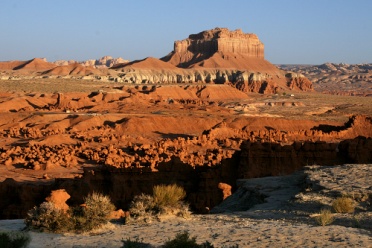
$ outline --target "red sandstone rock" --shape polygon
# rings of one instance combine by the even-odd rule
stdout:
[[[222,190],[223,197],[223,201],[224,200],[232,194],[231,189],[232,191],[232,187],[229,185],[225,183],[219,183],[218,186],[218,188]]]
[[[176,41],[174,44],[174,51],[162,59],[180,67],[188,67],[193,64],[197,63],[209,58],[216,53],[237,54],[242,54],[253,59],[257,58],[262,60],[264,57],[264,45],[255,34],[245,34],[240,30],[230,31],[225,28],[214,28],[216,29],[200,32],[202,33],[190,35],[189,38],[181,41]]]
[[[108,218],[111,219],[119,219],[124,218],[126,217],[126,213],[121,209],[119,209],[115,211],[112,211]]]
[[[70,197],[70,195],[63,189],[58,189],[60,190],[55,190],[50,193],[50,196],[45,199],[47,201],[53,203],[56,208],[62,210],[66,212],[69,208],[69,207],[66,203],[66,202]]]

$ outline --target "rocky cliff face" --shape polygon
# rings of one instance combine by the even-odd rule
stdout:
[[[372,147],[372,140],[364,138],[357,138],[350,140],[345,140],[339,143],[313,142],[296,142],[291,145],[280,146],[279,144],[254,142],[246,141],[241,144],[241,153],[239,171],[240,178],[255,178],[269,176],[273,176],[289,174],[307,165],[334,165],[346,163],[370,163],[372,158],[369,152]],[[355,150],[358,146],[358,151]]]

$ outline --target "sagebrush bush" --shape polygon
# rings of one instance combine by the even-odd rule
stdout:
[[[322,209],[319,214],[319,215],[314,218],[319,225],[324,226],[331,224],[334,220],[333,216],[330,210],[328,209]]]
[[[35,207],[28,211],[25,221],[26,226],[44,231],[57,232],[61,232],[68,231],[71,226],[71,221],[68,215],[62,210],[56,208],[54,204],[50,202],[42,202],[39,207]]]
[[[154,199],[152,196],[144,194],[140,194],[142,195],[135,196],[130,206],[130,207],[129,211],[132,216],[146,221],[147,222],[156,214],[154,209],[156,208],[155,205]]]
[[[85,199],[85,205],[73,208],[72,208],[70,212],[72,217],[72,221],[74,225],[74,229],[79,232],[83,232],[90,231],[94,229],[98,228],[104,224],[108,223],[108,218],[111,212],[114,211],[115,207],[111,202],[109,197],[99,193],[93,193],[88,195]]]
[[[338,198],[333,201],[332,206],[333,210],[338,213],[353,213],[356,205],[354,200],[353,199],[349,197],[344,196]]]
[[[85,202],[82,206],[72,207],[66,213],[62,210],[56,208],[52,202],[43,202],[39,207],[35,207],[28,212],[25,222],[28,227],[38,229],[42,231],[47,231],[61,233],[70,231],[77,232],[83,232],[90,231],[99,227],[108,222],[108,218],[110,214],[115,208],[109,197],[103,195],[98,193],[92,193],[85,198]]]
[[[17,231],[0,231],[0,247],[3,248],[26,248],[31,241],[31,237],[29,233],[25,232]]]

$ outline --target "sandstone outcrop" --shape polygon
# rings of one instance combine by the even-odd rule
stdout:
[[[214,54],[219,53],[227,58],[233,54],[238,54],[246,56],[252,59],[264,59],[264,45],[255,34],[246,34],[239,30],[231,31],[226,28],[214,28],[216,29],[201,32],[197,34],[192,34],[187,39],[180,41],[176,41],[174,44],[174,51],[161,59],[167,61],[179,67],[186,68],[203,61],[213,56]]]
[[[60,189],[58,190],[53,190],[50,194],[45,200],[48,202],[49,202],[53,203],[56,208],[66,212],[68,211],[69,207],[66,203],[66,202],[70,197],[70,195],[64,190],[66,189]]]

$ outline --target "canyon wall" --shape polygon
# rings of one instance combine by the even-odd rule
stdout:
[[[245,141],[240,145],[240,150],[236,151],[228,158],[224,159],[212,166],[207,164],[200,166],[193,166],[182,161],[178,155],[157,164],[155,172],[153,167],[147,166],[120,168],[107,165],[96,168],[85,168],[81,178],[69,179],[56,179],[52,182],[41,184],[22,182],[17,182],[10,178],[0,184],[0,196],[3,200],[0,204],[1,211],[0,219],[15,218],[24,218],[28,210],[42,202],[49,195],[51,190],[64,188],[71,197],[68,201],[69,204],[81,204],[84,196],[93,191],[101,192],[110,196],[115,205],[119,208],[127,209],[134,196],[143,193],[151,194],[153,185],[176,183],[184,187],[187,193],[187,200],[195,212],[205,213],[222,201],[226,192],[220,187],[221,183],[232,186],[232,191],[236,189],[235,180],[267,176],[275,176],[288,174],[300,169],[304,166],[313,164],[322,165],[334,165],[350,163],[372,163],[372,138],[359,137],[354,139],[346,140],[337,143],[315,142],[296,142],[290,145]]]

